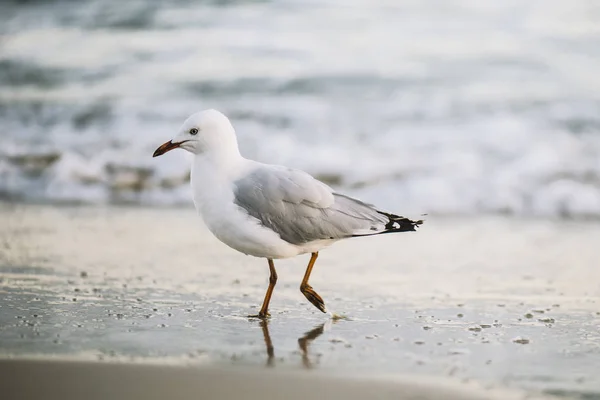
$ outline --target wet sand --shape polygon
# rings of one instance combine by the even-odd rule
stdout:
[[[196,399],[200,398],[221,399],[296,399],[301,400],[309,398],[364,399],[432,400],[437,399],[459,400],[508,399],[524,398],[521,393],[508,390],[488,390],[474,385],[454,384],[450,382],[411,376],[364,377],[359,375],[341,376],[330,374],[306,373],[272,370],[262,370],[234,367],[191,367],[114,363],[89,363],[78,361],[32,361],[27,360],[9,361],[0,360],[0,372],[6,380],[2,392],[15,399],[25,399],[42,398],[48,400],[61,399],[113,400],[152,399]],[[542,399],[540,395],[528,399]]]
[[[218,373],[225,385],[242,374],[250,382],[270,382],[275,373],[288,388],[307,386],[304,380],[318,377],[320,386],[357,376],[363,380],[349,380],[365,390],[394,382],[401,393],[421,393],[423,398],[440,398],[438,390],[462,398],[511,398],[503,391],[520,394],[544,393],[577,398],[600,398],[600,270],[598,266],[599,222],[543,221],[502,218],[441,218],[430,216],[419,233],[392,235],[344,241],[321,253],[310,282],[332,312],[348,317],[337,322],[310,306],[298,289],[308,257],[275,262],[280,276],[271,305],[272,318],[267,325],[245,317],[259,308],[268,280],[267,262],[233,252],[208,233],[192,209],[62,207],[1,204],[0,209],[0,347],[0,373],[56,370],[66,379],[72,374],[87,375],[87,385],[140,374],[152,389],[161,375],[164,387],[177,387],[183,370],[189,385]],[[425,382],[412,392],[408,388],[414,374]],[[360,394],[357,388],[343,392]],[[117,364],[118,370],[103,367]]]

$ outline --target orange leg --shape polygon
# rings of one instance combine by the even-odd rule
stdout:
[[[270,272],[269,285],[260,311],[258,315],[253,315],[249,317],[256,317],[264,319],[271,315],[268,313],[268,309],[271,297],[278,278],[275,268],[274,263],[272,259],[268,259],[268,261]]]
[[[311,254],[311,258],[307,267],[304,277],[300,286],[300,290],[309,301],[317,308],[324,313],[326,313],[324,302],[320,295],[318,295],[308,283],[309,278],[316,260],[318,256],[318,251]]]

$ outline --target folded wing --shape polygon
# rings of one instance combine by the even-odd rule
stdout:
[[[262,165],[240,180],[234,182],[234,202],[251,216],[255,218],[264,226],[278,233],[283,240],[298,245],[318,240],[337,239],[391,232],[411,230],[420,223],[380,211],[371,205],[355,199],[336,193],[328,186],[304,172],[284,167]]]

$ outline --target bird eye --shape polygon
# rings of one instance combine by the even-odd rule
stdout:
[[[188,132],[192,135],[196,135],[198,133],[198,129],[197,128],[193,128]]]

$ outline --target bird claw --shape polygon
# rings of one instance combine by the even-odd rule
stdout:
[[[247,317],[253,319],[258,319],[265,320],[271,317],[271,314],[268,312],[264,313],[260,313],[252,315],[248,315]]]
[[[306,286],[301,287],[301,291],[308,300],[318,309],[322,312],[325,313],[327,312],[325,306],[324,301],[319,294],[318,295],[310,285],[306,285]]]

